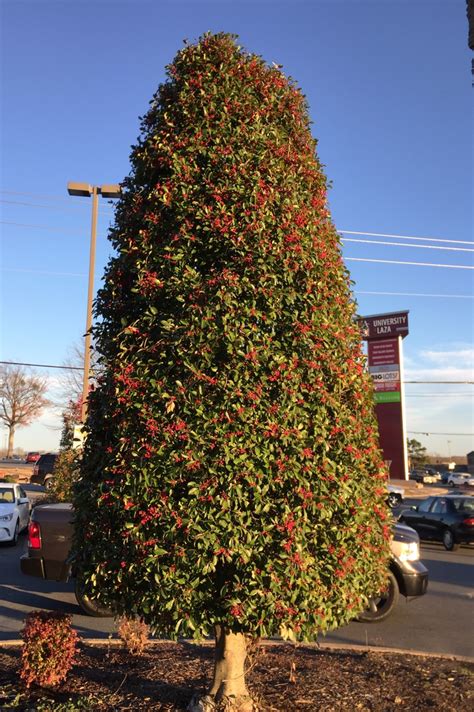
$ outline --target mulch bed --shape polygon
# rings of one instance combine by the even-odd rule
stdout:
[[[474,709],[474,664],[455,660],[375,652],[334,651],[312,647],[277,644],[262,647],[251,657],[247,676],[248,686],[258,705],[258,712],[389,712],[393,710],[413,711],[466,712]],[[14,709],[19,711],[90,710],[109,712],[117,710],[183,712],[194,692],[204,692],[212,674],[213,664],[213,650],[211,646],[160,642],[149,647],[141,656],[132,656],[121,648],[102,646],[82,646],[75,665],[63,683],[53,690],[33,688],[27,691],[18,679],[20,648],[0,648],[0,711]]]

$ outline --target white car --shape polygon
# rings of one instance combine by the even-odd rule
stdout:
[[[13,545],[17,543],[19,533],[27,527],[29,522],[30,506],[30,501],[25,491],[20,485],[12,483],[0,483],[0,542],[8,542]]]
[[[451,486],[462,486],[464,485],[474,487],[474,477],[466,473],[457,472],[453,472],[448,476],[447,484]]]

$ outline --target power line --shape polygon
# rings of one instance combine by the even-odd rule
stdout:
[[[338,233],[356,235],[391,238],[397,239],[448,243],[474,245],[473,241],[454,240],[443,238],[414,236],[410,235],[403,235],[387,233],[383,233],[364,231],[355,231],[338,229]],[[70,200],[66,196],[42,194],[20,191],[15,191],[4,189],[0,189],[0,193],[11,195],[27,196],[36,198],[45,199],[55,202],[64,202]],[[10,201],[1,201],[5,203]]]
[[[63,202],[71,199],[65,195],[61,195],[41,194],[29,192],[17,191],[2,189],[1,188],[0,193],[12,195],[28,196],[43,199],[48,199],[56,202],[61,201]]]
[[[6,190],[0,189],[0,193],[11,195],[26,196],[47,200],[51,202],[70,202],[70,197],[63,195],[51,195],[26,192]],[[6,200],[1,202],[7,202]],[[76,207],[80,207],[79,205]]]
[[[376,295],[399,296],[421,297],[440,298],[455,298],[474,299],[474,295],[465,295],[443,294],[417,293],[390,292],[382,291],[369,291],[355,290],[354,293],[357,294]]]
[[[83,367],[78,367],[67,365],[66,366],[46,364],[28,363],[21,362],[1,361],[0,360],[0,364],[7,365],[13,365],[33,367],[48,368],[60,369],[71,370],[83,370]]]
[[[339,233],[348,234],[393,238],[404,239],[416,240],[420,241],[439,242],[458,244],[462,244],[473,245],[473,241],[466,241],[445,239],[430,237],[407,236],[394,234],[389,234],[368,232],[356,231],[341,230],[337,230]]]
[[[411,434],[428,435],[426,436],[433,435],[455,436],[474,436],[474,433],[455,433],[433,432],[411,431],[406,431]]]
[[[353,294],[392,296],[403,296],[429,298],[447,298],[470,299],[474,299],[474,295],[460,295],[446,294],[412,293],[378,291],[377,291],[354,290]],[[66,276],[83,277],[87,275],[84,273],[75,273],[55,272],[39,270],[32,270],[16,268],[0,268],[4,272],[24,273],[35,274],[44,274],[52,276]]]
[[[433,250],[450,250],[454,252],[474,252],[474,249],[470,249],[463,247],[439,247],[435,245],[412,245],[395,242],[383,242],[375,240],[353,240],[350,238],[342,242],[357,242],[378,245],[392,245],[395,247],[406,247],[418,249]],[[34,225],[30,223],[22,223],[12,222],[8,220],[0,220],[1,225],[12,225],[16,227],[24,227],[43,230],[53,230],[56,232],[72,232],[67,227],[65,231],[61,228],[50,225]],[[74,230],[74,232],[83,234],[84,230]]]
[[[32,270],[17,268],[1,268],[3,272],[23,273],[28,274],[42,274],[50,276],[57,276],[80,277],[84,277],[88,275],[85,273],[76,273],[62,272],[58,272],[39,270]]]
[[[434,245],[420,245],[409,243],[400,243],[383,241],[373,240],[366,240],[350,238],[342,239],[342,243],[350,242],[357,243],[374,244],[388,246],[395,246],[404,248],[425,249],[431,249],[447,251],[451,251],[474,252],[474,249],[470,248],[449,247]]]
[[[436,264],[438,263],[411,262],[405,261],[386,260],[380,259],[363,258],[345,257],[344,259],[347,261],[354,261],[365,262],[378,263],[393,264],[404,265],[417,266],[434,267],[441,268],[464,269],[474,270],[474,266],[462,265]]]
[[[466,385],[464,384],[474,385],[474,381],[468,380],[464,381],[458,380],[452,380],[436,381],[432,380],[428,381],[418,380],[411,381],[405,380],[404,383],[407,384],[461,384]]]
[[[474,266],[466,265],[455,265],[432,263],[417,262],[388,260],[369,258],[343,257],[347,261],[353,261],[379,263],[429,267],[473,270]],[[13,226],[37,229],[45,229],[51,231],[58,231],[62,233],[79,234],[83,234],[83,231],[78,231],[42,225],[26,224],[2,220],[0,223]],[[456,249],[454,248],[438,248],[441,249]]]
[[[90,208],[87,203],[79,204],[74,203],[74,205],[67,206],[65,205],[60,208],[56,208],[55,206],[38,204],[34,203],[10,200],[0,199],[0,203],[12,205],[19,205],[31,207],[44,208],[54,212],[66,213],[71,210],[88,208],[90,212]],[[99,213],[99,215],[114,215],[113,211],[107,210],[102,209]]]
[[[26,224],[20,223],[1,220],[0,223],[2,224],[21,227],[37,229],[45,229],[49,231],[58,231],[62,233],[79,234],[83,235],[85,231],[81,230],[72,230],[60,228],[46,225]]]
[[[83,367],[66,366],[32,363],[17,362],[5,361],[0,361],[0,364],[9,365],[31,366],[36,367],[51,368],[66,369],[83,370]],[[405,384],[415,384],[413,383],[422,384],[474,384],[474,381],[404,381]],[[441,394],[450,396],[465,395],[461,393],[453,393],[451,394]],[[415,395],[429,396],[438,394],[412,394]]]

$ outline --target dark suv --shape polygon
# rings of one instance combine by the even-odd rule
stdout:
[[[48,490],[51,485],[54,468],[58,455],[55,453],[47,453],[40,456],[34,467],[30,482],[42,485]]]

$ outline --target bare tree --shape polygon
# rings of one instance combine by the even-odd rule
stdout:
[[[60,383],[62,392],[61,403],[61,410],[69,408],[71,401],[75,404],[82,401],[83,383],[83,376],[84,354],[83,345],[79,342],[75,342],[68,350],[66,362],[63,367],[63,372],[60,377]],[[92,343],[91,349],[90,362],[90,385],[96,385],[96,380],[101,371],[101,367],[98,361],[98,355]]]
[[[47,388],[47,381],[33,373],[29,373],[20,366],[13,366],[5,365],[0,368],[0,419],[7,427],[9,431],[7,457],[11,456],[16,428],[28,425],[38,416],[49,402],[45,396]]]

